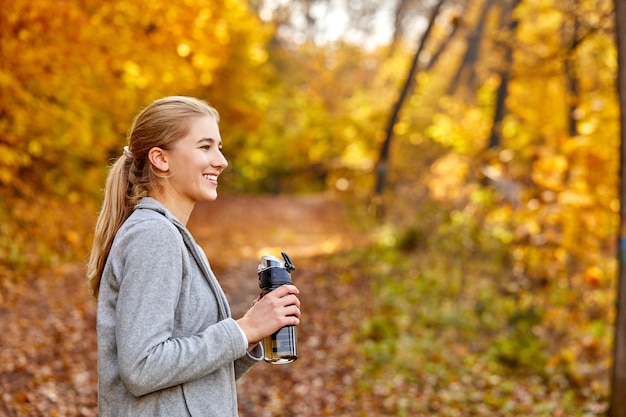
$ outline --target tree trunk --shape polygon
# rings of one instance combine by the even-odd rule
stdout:
[[[380,219],[384,214],[383,195],[385,188],[389,167],[389,159],[390,148],[394,133],[393,131],[398,119],[400,111],[413,83],[417,70],[419,59],[431,31],[435,23],[436,18],[442,5],[445,0],[439,0],[435,6],[431,14],[428,25],[420,41],[409,71],[397,102],[393,106],[392,113],[387,125],[386,132],[386,136],[381,148],[375,168],[376,181],[375,185],[373,203],[376,215]]]
[[[480,44],[485,27],[488,13],[495,0],[485,0],[478,22],[468,37],[466,50],[460,65],[452,81],[449,86],[447,91],[449,95],[453,94],[461,84],[465,85],[468,89],[472,90],[472,85],[474,81],[474,66],[478,59]]]
[[[575,111],[578,106],[579,98],[579,91],[577,78],[576,61],[576,50],[579,27],[578,17],[574,14],[573,18],[570,51],[565,60],[565,66],[564,70],[567,82],[567,86],[569,94],[568,113],[568,131],[570,136],[573,137],[578,134],[577,120],[575,116]]]
[[[618,90],[620,109],[620,124],[621,128],[620,143],[620,202],[620,213],[621,227],[618,257],[619,272],[617,290],[617,308],[614,335],[614,356],[611,382],[610,417],[626,417],[626,367],[626,145],[626,17],[626,3],[621,0],[615,0],[616,35],[618,54]]]
[[[512,65],[514,33],[519,23],[517,19],[513,18],[513,12],[521,0],[509,0],[503,9],[501,21],[508,22],[505,28],[509,35],[507,40],[504,45],[504,54],[502,66],[500,73],[500,84],[497,93],[496,106],[494,112],[494,118],[491,133],[488,144],[488,149],[496,148],[500,145],[501,139],[501,128],[506,108],[505,103],[508,92],[508,87],[511,75]]]
[[[445,40],[440,43],[439,47],[425,66],[423,70],[426,71],[430,71],[435,65],[445,50],[446,50],[447,46],[451,44],[453,39],[455,35],[458,31],[460,24],[458,17],[454,17],[451,23],[452,25],[452,30],[448,34]]]

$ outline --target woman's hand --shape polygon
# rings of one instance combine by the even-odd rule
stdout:
[[[272,334],[281,328],[288,325],[299,325],[300,321],[300,301],[297,296],[299,290],[293,285],[284,285],[268,293],[261,298],[256,300],[253,305],[237,323],[246,335],[250,346],[255,344],[265,337]]]

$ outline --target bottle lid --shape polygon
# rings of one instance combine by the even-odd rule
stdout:
[[[259,273],[264,270],[270,268],[276,267],[285,269],[289,272],[294,271],[295,267],[292,263],[290,257],[284,252],[280,252],[283,257],[284,261],[283,261],[278,258],[274,256],[268,255],[262,255],[261,262],[258,267],[258,271]]]

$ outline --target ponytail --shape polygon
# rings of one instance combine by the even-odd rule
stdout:
[[[121,225],[130,215],[134,207],[129,198],[129,188],[131,188],[129,180],[129,169],[133,159],[124,154],[112,166],[106,181],[103,204],[96,224],[92,249],[87,269],[87,278],[88,284],[94,296],[98,296],[101,278],[105,263],[110,251],[114,237]]]

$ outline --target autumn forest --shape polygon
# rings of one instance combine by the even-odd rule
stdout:
[[[240,416],[604,416],[609,410],[618,261],[620,140],[615,4],[608,0],[180,0],[9,0],[0,9],[0,416],[87,416],[96,415],[95,309],[84,283],[84,271],[109,164],[121,155],[132,117],[154,99],[168,95],[189,95],[205,99],[220,111],[220,129],[230,167],[220,180],[220,197],[215,210],[199,207],[193,227],[218,276],[233,277],[233,266],[223,258],[239,255],[238,268],[255,262],[261,249],[291,244],[301,267],[311,320],[302,331],[303,364],[278,369],[265,365],[240,385]],[[237,311],[236,285],[224,286]],[[255,240],[260,231],[283,242]],[[236,216],[241,204],[259,213]]]

